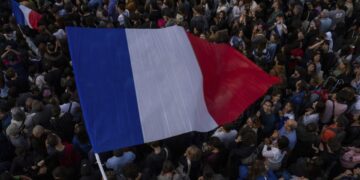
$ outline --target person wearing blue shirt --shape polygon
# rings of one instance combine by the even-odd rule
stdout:
[[[123,167],[128,164],[134,161],[136,157],[136,156],[133,152],[129,151],[121,150],[117,150],[113,151],[113,156],[106,161],[106,167],[113,170],[117,173],[120,174]]]
[[[260,180],[276,180],[278,179],[274,173],[271,169],[267,169],[264,163],[264,161],[260,160],[255,160],[251,167],[243,165],[242,164],[239,168],[239,177],[236,179],[239,180],[251,179]]]
[[[293,150],[296,144],[297,140],[296,130],[297,126],[297,122],[295,120],[291,119],[290,119],[286,121],[284,126],[280,129],[279,134],[280,136],[284,136],[288,138],[289,142],[289,149],[292,150]]]

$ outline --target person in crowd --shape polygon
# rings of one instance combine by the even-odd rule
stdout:
[[[161,171],[164,161],[170,159],[170,154],[169,150],[165,147],[162,147],[159,141],[156,141],[149,144],[153,151],[147,156],[145,162],[145,166],[144,170],[143,177],[148,178],[156,177]]]
[[[265,162],[269,169],[274,170],[279,170],[281,167],[284,159],[287,153],[287,150],[289,145],[289,141],[287,137],[283,136],[279,138],[277,142],[272,142],[272,140],[268,138],[266,138],[264,142],[264,146],[262,150],[262,156],[266,158]]]
[[[234,141],[238,133],[235,129],[231,129],[231,126],[229,125],[225,125],[221,127],[220,127],[214,132],[213,137],[218,137],[221,142],[227,147],[228,147],[230,143]]]
[[[127,164],[132,163],[135,159],[136,157],[134,153],[128,150],[118,149],[120,150],[117,150],[113,151],[113,156],[109,158],[106,162],[106,167],[110,169],[111,169],[118,174],[120,174],[122,170],[123,167]]]
[[[289,120],[287,120],[284,126],[279,130],[279,134],[280,136],[284,136],[288,138],[289,142],[289,150],[293,150],[297,142],[297,133],[296,135],[297,122],[295,120],[291,119]]]

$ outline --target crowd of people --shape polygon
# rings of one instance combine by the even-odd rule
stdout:
[[[242,53],[268,73],[281,79],[282,83],[271,88],[264,97],[250,107],[233,122],[208,133],[194,132],[148,144],[120,149],[99,154],[108,179],[208,180],[237,179],[263,180],[267,179],[360,179],[360,0],[169,0],[21,0],[22,4],[43,15],[36,29],[17,25],[11,11],[11,0],[0,0],[0,6],[0,126],[0,179],[54,179],[58,180],[81,179],[102,179],[83,121],[68,49],[65,26],[75,26],[105,28],[163,28],[175,25],[182,26],[187,31],[212,43],[226,43]]]

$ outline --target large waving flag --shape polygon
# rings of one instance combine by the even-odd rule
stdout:
[[[26,25],[30,27],[32,29],[38,29],[38,23],[41,19],[42,17],[40,14],[25,6],[20,4],[14,0],[11,0],[12,4],[12,10],[14,17],[15,15],[16,20],[19,25]]]
[[[83,111],[86,126],[95,152],[101,152],[144,143],[162,139],[192,131],[208,132],[220,125],[233,121],[250,105],[260,97],[274,84],[280,82],[277,78],[269,76],[244,56],[227,45],[220,45],[212,44],[186,33],[184,29],[177,26],[161,29],[111,29],[67,28],[68,38],[78,91]]]

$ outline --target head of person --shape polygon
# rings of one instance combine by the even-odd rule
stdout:
[[[255,160],[253,164],[250,166],[249,173],[249,178],[250,180],[254,180],[258,178],[260,176],[265,176],[266,174],[266,170],[267,172],[264,161],[262,160],[256,159],[258,160]]]
[[[74,130],[76,138],[78,139],[81,144],[85,144],[89,143],[89,138],[85,127],[83,123],[78,123],[80,124],[76,124]]]
[[[329,11],[327,9],[323,9],[325,10],[321,11],[320,16],[322,18],[328,18],[329,14]]]
[[[218,150],[221,150],[223,148],[223,144],[219,138],[217,137],[210,137],[210,138],[207,143],[211,151],[212,150],[216,150],[214,149]]]
[[[225,132],[227,132],[227,133],[231,131],[232,129],[232,124],[226,124],[222,126]]]
[[[67,174],[68,174],[68,173],[66,168],[62,166],[59,166],[55,168],[52,172],[52,176],[54,180],[65,180],[69,178]]]
[[[122,170],[124,177],[128,180],[135,180],[140,179],[141,175],[139,168],[133,163],[128,163],[130,164],[125,165]]]
[[[241,137],[241,143],[245,146],[251,146],[256,145],[257,141],[257,134],[253,131],[246,131]]]
[[[276,22],[279,24],[284,22],[284,15],[282,14],[278,14],[276,17]]]
[[[292,112],[294,108],[294,106],[291,102],[287,102],[284,107],[284,111],[287,113]]]
[[[171,161],[167,160],[165,160],[163,164],[162,170],[161,173],[163,174],[170,173],[174,172],[175,168],[173,163]]]
[[[10,80],[16,79],[17,75],[16,71],[12,68],[8,68],[5,73],[6,78]]]
[[[32,103],[31,108],[33,112],[41,112],[42,111],[44,107],[43,108],[43,103],[41,101],[37,100],[33,100]]]
[[[298,80],[295,85],[297,91],[302,91],[306,90],[306,84],[304,80]]]
[[[117,157],[121,157],[122,156],[124,151],[122,149],[118,149],[113,151],[113,156]]]
[[[307,132],[312,132],[312,133],[317,131],[318,128],[316,123],[310,123],[305,126],[307,127],[305,127]]]
[[[192,145],[188,147],[185,152],[185,157],[191,161],[197,161],[201,159],[201,155],[202,153],[201,149],[194,145]]]
[[[274,102],[278,102],[281,98],[281,92],[279,91],[274,91],[273,93],[272,91],[271,97],[271,101]]]
[[[313,63],[309,63],[307,67],[307,70],[309,74],[311,74],[316,72],[316,65]]]
[[[297,126],[297,122],[295,120],[291,119],[290,119],[286,121],[284,126],[286,130],[290,132],[296,130]]]
[[[60,137],[59,137],[55,134],[52,133],[48,135],[46,139],[46,143],[47,147],[54,148],[60,143],[61,143],[61,141]]]
[[[159,141],[155,141],[150,143],[149,144],[152,149],[161,148],[161,142]]]
[[[52,106],[51,110],[52,116],[52,117],[57,118],[60,116],[61,112],[61,110],[59,106]]]
[[[286,150],[288,148],[289,144],[289,139],[286,137],[285,136],[281,136],[278,140],[278,148],[282,151]]]
[[[252,128],[254,128],[256,126],[257,120],[258,119],[257,116],[251,116],[250,118],[249,116],[246,122],[246,125]]]
[[[41,125],[37,125],[33,128],[32,133],[33,137],[39,138],[44,134],[45,130]]]
[[[23,122],[26,118],[25,112],[19,107],[15,107],[11,109],[11,113],[13,120],[20,122]]]
[[[272,108],[273,104],[271,101],[267,100],[263,103],[262,107],[263,111],[267,113],[270,113]]]

